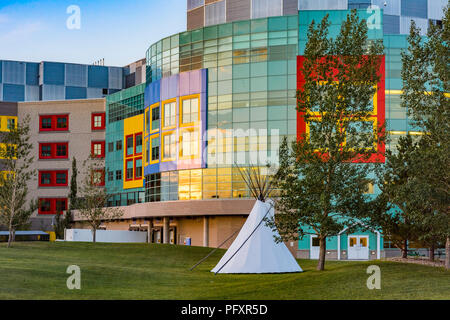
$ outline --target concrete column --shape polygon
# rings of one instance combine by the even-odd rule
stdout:
[[[164,223],[163,230],[163,243],[165,244],[169,244],[170,242],[169,238],[170,234],[169,232],[170,226],[170,218],[168,217],[164,217],[163,220],[163,225]]]
[[[340,260],[341,260],[341,249],[340,245],[341,239],[341,233],[339,233],[337,237],[337,259]]]
[[[203,219],[203,246],[205,247],[209,247],[209,217],[207,216],[206,215]]]

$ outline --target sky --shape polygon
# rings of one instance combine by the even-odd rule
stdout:
[[[91,64],[103,58],[107,66],[123,66],[140,59],[145,58],[146,51],[150,45],[166,37],[186,30],[186,0],[42,0],[0,0],[0,60],[14,60],[38,62],[43,61],[68,62],[86,64]]]

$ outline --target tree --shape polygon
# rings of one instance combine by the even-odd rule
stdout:
[[[273,224],[278,230],[283,240],[303,238],[307,234],[315,234],[319,237],[320,250],[317,270],[324,270],[327,238],[336,235],[346,227],[351,231],[361,213],[367,209],[370,198],[368,194],[368,176],[377,165],[367,163],[359,164],[353,162],[369,162],[371,158],[379,156],[377,149],[384,137],[381,123],[376,129],[369,120],[373,108],[372,101],[380,77],[379,73],[383,46],[380,41],[368,41],[366,21],[358,18],[354,10],[342,24],[340,32],[335,40],[329,39],[328,31],[329,25],[328,15],[317,26],[313,21],[309,28],[302,70],[304,81],[297,94],[298,100],[297,110],[305,123],[309,128],[309,132],[302,135],[289,149],[286,139],[280,149],[280,167],[275,177],[280,193],[276,206],[277,214]]]
[[[402,73],[403,83],[402,106],[407,108],[408,115],[414,125],[421,129],[424,133],[420,138],[419,148],[416,153],[414,184],[421,191],[416,194],[429,210],[417,213],[415,219],[425,225],[432,225],[433,234],[446,239],[446,268],[450,270],[450,219],[449,215],[450,201],[450,109],[449,100],[450,84],[449,80],[450,76],[450,28],[449,24],[450,14],[449,5],[446,6],[441,27],[430,23],[427,39],[422,38],[418,29],[413,22],[408,39],[409,44],[408,51],[402,54]]]
[[[79,216],[87,221],[91,228],[93,236],[93,242],[96,243],[96,231],[104,220],[117,219],[124,215],[123,210],[119,208],[106,207],[107,201],[109,197],[104,187],[102,187],[105,178],[104,175],[104,162],[93,155],[83,162],[84,175],[80,189],[80,197],[77,201],[77,207]]]
[[[27,116],[21,124],[10,127],[8,132],[4,133],[1,138],[0,157],[3,163],[3,171],[0,175],[0,223],[6,226],[9,230],[8,247],[10,247],[15,238],[15,232],[18,227],[27,223],[31,214],[37,209],[37,203],[34,199],[27,204],[28,186],[29,181],[35,179],[36,171],[30,168],[34,158],[31,154],[33,149],[30,139],[29,116]]]
[[[77,166],[77,162],[75,157],[73,157],[72,164],[72,173],[70,186],[69,199],[69,207],[67,211],[65,216],[64,223],[65,228],[70,228],[72,223],[73,218],[72,215],[72,210],[76,209],[77,203],[77,190],[78,192],[77,181],[78,171]]]
[[[408,247],[408,241],[417,240],[421,231],[417,223],[415,223],[414,216],[418,211],[424,210],[423,202],[418,201],[414,195],[418,190],[410,183],[414,176],[414,172],[413,174],[415,159],[414,153],[418,146],[413,142],[412,137],[408,135],[399,139],[397,150],[388,150],[386,153],[386,165],[378,171],[378,185],[381,191],[377,199],[380,204],[379,208],[383,210],[374,211],[368,211],[376,214],[371,214],[370,221],[372,226],[381,228],[387,240],[389,240],[398,248],[402,251],[402,257],[407,259]]]

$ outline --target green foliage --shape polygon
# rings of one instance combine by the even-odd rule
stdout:
[[[402,54],[403,67],[402,72],[403,83],[402,106],[407,108],[408,114],[414,124],[426,133],[421,136],[417,148],[414,152],[413,177],[410,182],[412,188],[418,190],[414,194],[418,202],[422,202],[426,210],[416,211],[414,218],[421,225],[430,231],[423,236],[442,237],[447,239],[446,249],[447,253],[446,267],[450,269],[450,169],[450,106],[449,102],[450,82],[450,28],[449,23],[450,15],[449,4],[444,11],[444,17],[441,28],[433,25],[430,26],[427,39],[422,38],[414,23],[411,26],[410,34],[408,38],[409,44],[408,52]]]
[[[361,217],[361,213],[369,210],[370,197],[367,193],[369,180],[368,175],[374,171],[376,164],[354,164],[355,160],[365,161],[378,152],[374,146],[384,139],[381,128],[373,129],[371,122],[366,122],[372,111],[372,101],[379,78],[380,56],[383,52],[383,45],[378,41],[370,42],[367,37],[367,25],[365,20],[359,20],[354,10],[342,24],[340,33],[335,40],[329,39],[328,30],[329,24],[327,15],[318,26],[313,22],[309,27],[303,72],[305,82],[302,90],[298,92],[298,110],[311,128],[309,135],[304,135],[290,147],[285,139],[280,149],[280,168],[275,177],[280,193],[276,206],[277,210],[276,220],[270,224],[277,228],[283,240],[301,238],[308,234],[317,234],[321,243],[318,269],[323,270],[325,261],[326,238],[336,235],[346,227],[354,225]],[[317,114],[322,119],[317,121]]]
[[[30,139],[29,126],[30,118],[28,115],[22,122],[1,136],[1,142],[6,147],[0,148],[0,157],[2,160],[4,171],[0,173],[0,224],[6,226],[10,232],[8,247],[14,238],[14,234],[18,227],[26,225],[31,215],[37,208],[37,203],[35,200],[27,201],[28,191],[28,183],[34,179],[36,175],[36,171],[30,168],[34,158],[31,154],[33,149]]]

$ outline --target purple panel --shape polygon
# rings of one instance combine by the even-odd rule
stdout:
[[[169,79],[171,78],[163,78],[161,81],[161,101],[163,101],[169,99],[170,99],[169,94],[169,89],[170,85],[169,84]]]
[[[190,87],[189,94],[193,94],[200,93],[201,91],[201,82],[200,71],[202,70],[195,70],[197,71],[192,71],[190,74]]]
[[[190,85],[189,72],[179,73],[179,82],[180,86],[179,95],[181,96],[185,96],[190,94],[190,90],[189,89]]]
[[[174,98],[179,96],[179,76],[178,74],[173,76],[168,79],[169,87],[169,98]]]

